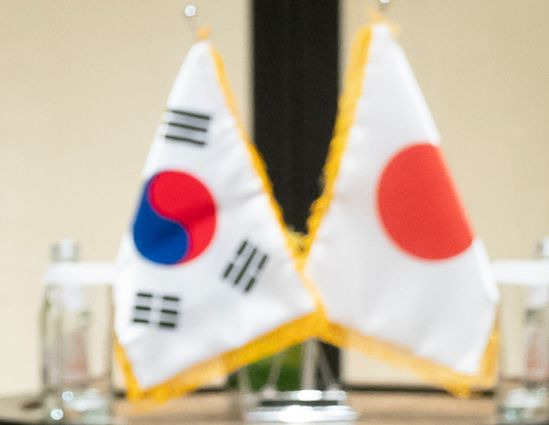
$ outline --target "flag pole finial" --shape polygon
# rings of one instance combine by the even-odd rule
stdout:
[[[204,40],[209,38],[210,32],[208,28],[201,25],[201,20],[198,14],[198,8],[193,4],[187,4],[184,9],[184,14],[187,19],[191,33],[194,39],[198,41]]]

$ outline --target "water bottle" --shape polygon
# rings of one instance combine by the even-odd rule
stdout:
[[[521,338],[516,340],[514,349],[516,357],[519,361],[513,373],[505,369],[503,363],[500,369],[500,381],[498,387],[498,408],[502,423],[513,423],[540,422],[549,419],[549,289],[549,275],[537,277],[537,284],[523,282],[515,288],[520,290],[524,300],[519,310],[515,305],[515,317],[510,320],[507,326],[513,325],[514,329],[520,329]],[[530,269],[525,270],[524,277],[525,281],[543,272],[543,268],[539,267],[540,262],[532,262]],[[538,256],[542,262],[547,260],[549,256],[549,239],[545,238],[538,248]]]
[[[112,301],[110,279],[100,273],[101,267],[96,264],[79,262],[79,247],[73,240],[65,239],[53,245],[51,263],[46,274],[41,315],[42,379],[44,413],[48,420],[66,420],[82,423],[107,423],[110,415],[111,405]]]

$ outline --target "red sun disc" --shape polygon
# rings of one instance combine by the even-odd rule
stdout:
[[[446,259],[459,254],[468,248],[473,240],[473,233],[457,195],[438,147],[427,143],[413,144],[394,155],[384,169],[379,180],[377,191],[378,212],[384,228],[392,240],[402,249],[412,255],[429,260],[437,260]]]

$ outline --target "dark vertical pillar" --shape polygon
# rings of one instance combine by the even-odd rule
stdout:
[[[305,231],[310,205],[320,192],[320,179],[333,129],[337,106],[338,86],[339,0],[253,0],[253,74],[254,140],[266,163],[276,197],[283,210],[286,223],[295,230]],[[328,349],[327,353],[335,370],[338,371],[338,350]]]
[[[253,17],[254,91],[253,98],[255,122],[254,127],[254,139],[268,166],[268,171],[274,186],[275,195],[283,209],[286,222],[297,230],[304,231],[310,205],[319,193],[319,177],[324,164],[328,145],[332,134],[337,103],[338,85],[338,0],[254,0],[253,5]]]

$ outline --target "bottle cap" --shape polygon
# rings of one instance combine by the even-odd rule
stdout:
[[[548,237],[544,237],[539,243],[538,241],[537,249],[537,253],[539,257],[544,258],[549,258],[549,235]]]
[[[77,243],[74,239],[68,238],[64,238],[57,242],[52,245],[51,250],[51,260],[54,262],[75,262],[79,261],[80,253],[79,247]]]

